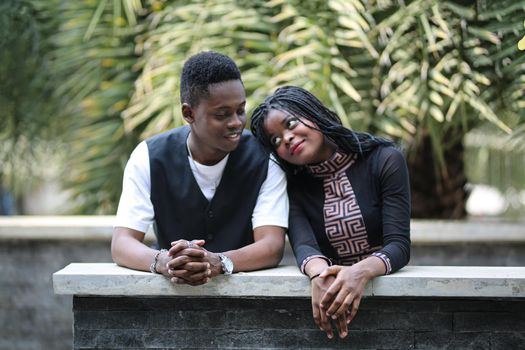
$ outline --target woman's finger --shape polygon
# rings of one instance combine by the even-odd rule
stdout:
[[[359,308],[361,299],[360,297],[357,297],[353,300],[351,310],[348,316],[347,317],[347,324],[348,324],[353,320],[356,315]]]
[[[348,332],[348,326],[346,322],[346,318],[344,314],[342,317],[339,317],[334,321],[336,325],[339,335],[340,338],[344,338],[347,336]]]
[[[320,314],[321,312],[319,306],[314,302],[312,302],[312,307],[313,317],[314,321],[318,327],[322,330],[323,330],[321,327],[321,319]]]
[[[343,302],[340,306],[337,311],[334,312],[334,316],[339,317],[337,318],[342,318],[346,319],[346,315],[349,311],[349,309],[351,306],[354,296],[350,293],[348,293],[345,298]]]
[[[336,279],[330,286],[322,297],[320,303],[320,307],[325,309],[326,311],[332,302],[339,292],[340,289],[342,284],[340,280],[336,278]]]
[[[326,315],[326,311],[321,308],[320,309],[320,328],[327,333],[328,338],[331,339],[333,338],[333,332],[330,320]]]
[[[321,273],[319,277],[324,278],[331,275],[337,275],[340,270],[341,270],[342,266],[337,265],[333,265],[333,266],[328,267]]]
[[[339,309],[344,302],[347,296],[350,294],[346,287],[343,285],[327,309],[327,316],[332,317],[332,319],[337,319],[339,315],[335,315],[335,314]]]

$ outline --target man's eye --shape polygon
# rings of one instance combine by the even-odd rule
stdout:
[[[299,122],[297,118],[291,118],[287,121],[286,126],[288,129],[292,129],[296,127]]]
[[[281,143],[281,138],[279,137],[274,137],[271,139],[271,143],[273,147],[278,148]]]
[[[245,109],[242,109],[237,111],[237,115],[242,116],[240,115],[245,115],[246,111],[245,113]]]

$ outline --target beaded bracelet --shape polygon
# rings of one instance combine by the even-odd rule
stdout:
[[[150,271],[151,273],[158,274],[158,272],[156,268],[157,262],[158,264],[158,259],[161,253],[166,252],[167,252],[167,249],[161,249],[155,256],[153,261],[150,265]]]

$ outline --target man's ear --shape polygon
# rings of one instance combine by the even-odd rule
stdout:
[[[191,107],[188,103],[183,103],[181,109],[182,115],[185,120],[188,124],[190,124],[194,122],[194,116],[193,111]]]

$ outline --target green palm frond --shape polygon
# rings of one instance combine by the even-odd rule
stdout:
[[[179,78],[182,65],[189,56],[201,50],[215,50],[233,57],[241,70],[247,92],[249,112],[280,85],[299,85],[310,90],[343,119],[344,124],[358,130],[387,135],[403,142],[411,153],[430,139],[436,175],[445,175],[448,158],[465,134],[480,125],[507,133],[514,131],[510,144],[522,141],[525,103],[525,54],[517,50],[517,43],[524,36],[525,0],[481,0],[475,1],[445,0],[327,0],[220,0],[216,1],[194,0],[88,0],[79,2],[59,0],[6,1],[0,5],[0,17],[19,6],[29,6],[38,26],[20,30],[19,36],[34,39],[41,36],[39,62],[35,65],[27,60],[22,77],[38,77],[42,99],[31,97],[31,113],[16,111],[18,117],[0,119],[0,136],[17,134],[22,130],[38,130],[53,135],[49,130],[67,130],[68,184],[74,191],[79,211],[86,213],[112,213],[117,203],[123,166],[132,148],[141,139],[184,123],[180,115]],[[5,88],[16,80],[3,78],[21,65],[3,65],[0,72]],[[1,115],[13,115],[13,103],[0,101]],[[13,61],[15,51],[1,50],[0,57]],[[20,140],[27,143],[29,131]],[[39,120],[48,122],[51,127],[46,128]],[[24,49],[33,50],[26,40]],[[42,111],[41,120],[33,111]]]
[[[48,103],[49,91],[45,83],[45,72],[46,62],[44,57],[47,47],[43,38],[55,29],[52,21],[43,26],[39,23],[38,8],[29,1],[6,0],[0,3],[0,63],[0,141],[0,187],[7,186],[17,196],[27,193],[43,180],[47,171],[38,158],[44,156],[46,151],[52,148],[51,144],[62,130],[59,124],[49,118],[53,113],[53,105]]]
[[[150,14],[145,25],[150,30],[138,39],[138,46],[141,57],[134,68],[142,71],[135,84],[135,89],[129,106],[123,113],[126,130],[138,130],[143,138],[185,123],[180,113],[179,78],[183,63],[191,55],[203,50],[212,50],[224,53],[235,59],[241,70],[247,91],[252,92],[266,80],[265,66],[260,64],[271,59],[272,46],[270,35],[272,25],[256,10],[238,6],[233,1],[195,1],[188,3],[174,2],[161,9]],[[248,105],[253,105],[253,99],[249,93]]]
[[[50,68],[56,80],[60,82],[55,90],[55,97],[62,105],[60,116],[71,131],[66,137],[68,164],[69,170],[66,177],[66,187],[73,189],[74,211],[94,213],[113,213],[118,199],[118,194],[120,190],[123,167],[130,149],[130,144],[134,143],[133,135],[125,135],[120,114],[128,104],[130,94],[136,75],[132,69],[136,59],[134,51],[134,36],[138,34],[137,27],[131,25],[137,22],[137,12],[141,11],[140,2],[119,0],[100,0],[98,1],[68,3],[63,11],[57,33],[48,39],[55,47],[50,53]]]
[[[338,113],[345,125],[355,127],[366,127],[370,122],[370,114],[359,113],[360,108],[356,107],[357,102],[369,105],[362,97],[368,97],[370,90],[370,80],[366,77],[372,75],[372,57],[379,55],[367,35],[373,25],[373,18],[367,14],[362,1],[345,1],[333,0],[327,2],[313,1],[307,6],[300,2],[286,1],[272,1],[267,5],[278,12],[271,19],[279,29],[276,35],[275,57],[270,61],[270,77],[260,90],[270,94],[277,86],[288,85],[298,85],[310,90]]]
[[[404,120],[408,128],[403,128],[406,132],[399,133],[408,144],[416,145],[421,133],[427,133],[432,139],[434,153],[442,170],[445,165],[444,153],[448,146],[455,143],[443,138],[452,129],[460,137],[474,126],[486,120],[505,132],[510,133],[511,129],[507,123],[496,111],[502,110],[492,103],[486,102],[493,100],[493,95],[509,89],[495,86],[498,79],[495,58],[492,52],[499,49],[503,42],[503,34],[492,31],[492,27],[485,22],[481,27],[475,11],[472,7],[465,7],[451,1],[431,1],[421,0],[412,2],[407,6],[399,6],[396,12],[378,25],[377,31],[391,33],[381,54],[380,62],[385,65],[386,75],[381,87],[382,99],[378,109],[378,114],[397,121]],[[505,96],[517,96],[516,92],[506,92]],[[511,70],[514,78],[518,69]],[[512,89],[521,88],[518,82]],[[521,81],[518,73],[517,82]],[[498,17],[497,22],[503,21]]]

